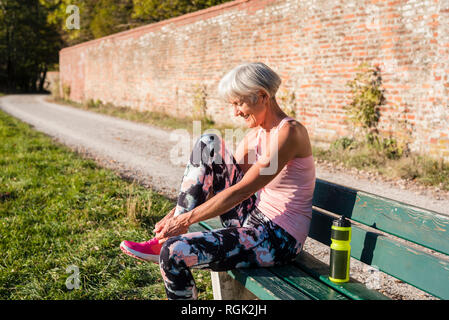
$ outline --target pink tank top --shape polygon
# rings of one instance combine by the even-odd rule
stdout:
[[[257,196],[256,205],[262,213],[275,223],[284,229],[303,245],[308,235],[310,223],[312,215],[312,201],[315,185],[315,166],[313,156],[312,155],[302,158],[295,158],[289,161],[274,179],[264,187],[258,191]],[[260,134],[265,130],[261,128],[258,133],[255,146],[257,160],[262,153],[261,142]],[[289,117],[283,119],[275,130],[276,134],[286,121],[295,120]]]

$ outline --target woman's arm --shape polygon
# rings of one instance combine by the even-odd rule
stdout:
[[[158,222],[157,222],[153,231],[156,233],[159,233],[163,228],[167,220],[171,219],[174,215],[174,214],[176,207],[174,207],[171,211]]]
[[[248,133],[241,141],[238,146],[234,155],[234,157],[242,170],[245,174],[254,163],[255,161],[255,152],[253,144],[256,138],[258,129],[254,129]]]
[[[157,237],[165,238],[179,234],[180,230],[185,230],[194,223],[212,218],[222,214],[228,211],[249,197],[270,182],[279,173],[289,160],[293,159],[298,151],[297,136],[297,130],[294,126],[286,125],[279,130],[278,138],[273,137],[272,141],[277,141],[277,143],[270,143],[270,149],[269,156],[265,158],[261,158],[253,165],[249,169],[242,179],[236,184],[224,190],[192,210],[183,214],[173,218],[172,220]]]

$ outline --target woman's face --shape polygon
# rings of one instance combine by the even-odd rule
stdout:
[[[234,109],[234,116],[241,116],[245,121],[246,125],[250,128],[256,127],[262,123],[265,117],[266,106],[263,102],[265,101],[264,94],[258,94],[257,100],[254,104],[242,98],[233,98],[229,100]]]

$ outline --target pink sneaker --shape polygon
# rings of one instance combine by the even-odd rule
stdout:
[[[120,249],[126,254],[135,258],[145,261],[149,261],[159,263],[159,259],[160,251],[162,246],[159,242],[157,238],[154,238],[148,241],[139,243],[128,241],[122,241],[120,245]]]

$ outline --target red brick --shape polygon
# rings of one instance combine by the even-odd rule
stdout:
[[[274,68],[282,77],[283,85],[294,91],[301,109],[299,113],[302,122],[308,124],[315,138],[327,139],[332,136],[313,132],[315,123],[332,116],[328,129],[346,133],[350,128],[339,122],[344,113],[343,106],[351,102],[347,81],[354,79],[357,66],[364,61],[381,67],[382,86],[386,91],[386,102],[382,109],[381,119],[383,127],[392,127],[384,115],[388,114],[393,119],[414,120],[415,144],[427,151],[430,126],[434,135],[447,135],[446,125],[432,120],[439,115],[432,110],[435,105],[448,100],[448,83],[449,63],[443,58],[449,56],[448,30],[439,26],[449,25],[449,16],[442,11],[429,18],[418,12],[409,17],[411,21],[423,21],[433,37],[429,39],[426,33],[407,29],[399,19],[404,1],[347,0],[354,5],[354,11],[345,11],[341,3],[327,16],[321,11],[296,10],[297,0],[237,0],[196,12],[83,43],[60,51],[60,82],[71,86],[71,99],[80,102],[84,99],[91,98],[139,109],[163,110],[174,115],[188,115],[192,109],[193,84],[198,83],[207,84],[208,96],[207,102],[216,123],[231,121],[222,103],[215,99],[215,91],[219,80],[230,68],[245,61],[262,61]],[[366,7],[374,4],[378,6],[381,19],[380,30],[369,30],[362,19]],[[425,6],[434,6],[436,2],[422,2],[419,12],[426,12]],[[442,155],[449,147],[445,145],[431,152]],[[405,115],[399,115],[406,105],[411,110]],[[279,8],[283,15],[273,14],[273,10]],[[283,10],[284,3],[292,6],[287,10]],[[439,88],[443,87],[428,95],[430,89]]]

